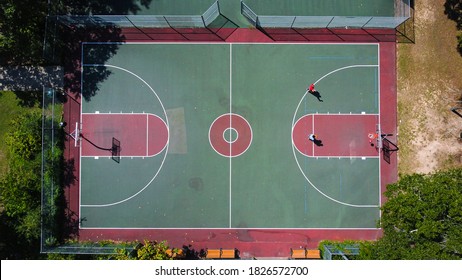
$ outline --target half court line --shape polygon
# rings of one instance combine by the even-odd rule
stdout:
[[[232,226],[232,143],[230,143],[229,146],[230,151],[229,164],[229,228],[233,227]],[[229,90],[230,100],[229,104],[230,120],[230,126],[228,127],[232,128],[232,75],[232,44],[230,44],[229,51],[229,82]],[[230,141],[231,139],[231,132],[230,134]]]
[[[379,67],[377,72],[378,76],[376,81],[378,82],[377,88],[378,90],[378,112],[379,110],[378,119],[378,123],[381,124],[381,108],[380,104],[381,94],[380,84],[381,86],[380,79],[380,44],[377,46],[378,50],[378,63]],[[381,173],[382,169],[382,164],[380,158],[380,152],[379,154],[379,171],[378,169],[379,174],[378,178],[379,182],[378,191],[379,201],[379,205],[382,205],[382,197],[381,193],[382,183]],[[382,211],[379,211],[379,217],[380,219],[382,215]]]

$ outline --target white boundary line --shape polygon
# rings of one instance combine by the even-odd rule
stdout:
[[[157,94],[151,86],[143,79],[139,76],[134,73],[133,72],[121,67],[107,64],[82,64],[82,73],[83,71],[83,67],[87,66],[94,67],[111,67],[120,70],[124,71],[134,76],[144,83],[151,91],[155,95],[159,102],[162,108],[166,120],[168,135],[167,145],[165,150],[165,154],[163,158],[159,168],[150,181],[136,193],[122,200],[116,202],[104,204],[81,204],[81,196],[80,199],[80,207],[107,207],[116,205],[121,204],[125,202],[130,200],[138,195],[142,192],[153,182],[160,172],[165,162],[168,152],[170,132],[169,127],[168,116],[166,112],[165,108],[162,102]],[[81,193],[81,179],[79,180],[80,188],[80,195]],[[82,48],[82,62],[83,60],[83,46]],[[81,111],[83,106],[81,104]],[[82,112],[81,114],[81,121],[82,119]],[[80,171],[82,169],[80,164]],[[79,212],[79,218],[81,215]]]
[[[164,121],[165,124],[167,122],[164,120],[159,116],[155,114],[146,112],[104,112],[98,111],[98,113],[88,112],[82,113],[82,115],[150,115],[158,117]]]
[[[378,112],[379,110],[378,118],[378,122],[381,126],[381,108],[380,104],[381,94],[380,85],[381,87],[380,78],[380,74],[381,74],[380,70],[381,66],[380,59],[380,44],[377,45],[378,53],[377,59],[378,61],[378,66],[377,79],[378,101]],[[382,205],[382,197],[381,190],[382,186],[381,171],[382,170],[381,155],[379,151],[379,185],[378,189],[379,195],[379,205]],[[382,215],[382,211],[379,211],[379,217],[380,219]]]
[[[232,145],[230,142],[229,147],[230,151],[229,155],[229,211],[229,228],[233,227],[232,226]],[[232,54],[232,44],[230,44],[229,47],[229,92],[230,100],[229,104],[230,124],[230,128],[232,128],[232,96],[233,98],[232,91],[232,69],[233,71],[232,64],[233,59]]]
[[[83,88],[83,79],[84,65],[83,67],[84,61],[84,48],[85,44],[83,43],[81,47],[81,53],[80,78],[80,111],[79,122],[80,120],[80,132],[82,131],[83,125],[82,121],[83,119],[83,109],[82,109],[84,101]],[[82,146],[80,142],[79,149],[79,156],[78,160],[79,168],[79,176],[78,180],[79,188],[79,222],[81,217],[82,217],[81,213],[82,205],[81,206],[82,198]],[[79,228],[81,228],[81,223],[80,221],[79,223]]]
[[[122,45],[126,44],[141,45],[180,45],[180,43],[172,42],[83,42],[82,45],[90,44],[96,45],[115,44]],[[373,231],[381,230],[381,228],[260,228],[242,228],[245,229],[254,229],[285,230],[336,230],[334,231],[341,230],[375,230]],[[102,227],[81,227],[79,224],[79,228],[86,229],[157,229],[186,229],[184,230],[192,229],[196,230],[197,229],[231,229],[231,221],[229,228],[216,227],[208,228],[182,228],[176,227],[154,228],[139,228],[135,227],[131,228]],[[374,45],[380,46],[378,43],[321,43],[313,42],[308,45]],[[225,43],[217,42],[219,43],[199,42],[182,42],[181,45],[210,45],[227,44],[232,45],[229,43]],[[257,45],[276,45],[273,43],[244,43],[231,43],[237,45],[246,45],[250,44]],[[304,43],[276,43],[279,45],[307,45],[305,41]],[[83,83],[83,66],[81,66],[81,86]],[[79,202],[81,201],[81,186],[79,186]],[[82,47],[81,56],[81,60],[83,63],[83,46]],[[81,178],[81,168],[79,168],[79,178]],[[79,107],[82,114],[82,106]],[[81,155],[81,147],[79,147],[80,153]],[[230,187],[231,185],[231,175],[230,177]],[[231,195],[230,197],[230,206],[231,204]],[[379,53],[379,60],[380,58],[380,51]],[[230,83],[230,90],[231,88],[231,81]],[[231,187],[230,189],[230,196],[231,194]],[[80,181],[79,179],[79,185],[81,184]],[[379,91],[380,89],[380,83],[379,85]],[[297,110],[300,104],[297,106]],[[79,217],[81,216],[79,212]],[[231,172],[231,165],[230,170]]]
[[[143,42],[138,42],[83,42],[83,44],[94,45],[231,45],[229,44],[238,45],[379,45],[379,43],[369,42],[360,43],[362,42],[355,43],[349,42],[325,42],[327,43],[319,42],[285,42],[276,43],[272,42],[231,42],[233,43],[225,42],[212,42],[214,43],[206,42],[180,42],[182,43],[174,42]]]
[[[180,227],[159,227],[155,228],[151,227],[118,227],[120,228],[114,227],[83,227],[80,229],[91,230],[109,230],[113,229],[132,230],[213,230],[228,230],[232,229],[237,230],[267,230],[294,231],[298,231],[296,230],[303,231],[309,230],[336,231],[343,230],[347,231],[356,230],[367,230],[378,231],[382,228],[301,228],[303,227],[297,228],[280,228],[262,227],[260,228],[256,227],[240,228],[218,227],[191,228],[187,227],[186,228]],[[294,242],[288,239],[285,243],[292,243]],[[291,234],[290,232],[286,234]]]

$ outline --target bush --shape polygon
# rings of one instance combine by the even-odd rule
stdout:
[[[32,110],[19,115],[12,120],[9,133],[8,131],[5,137],[7,160],[7,171],[0,179],[0,201],[4,209],[3,213],[6,229],[11,232],[6,233],[2,232],[3,237],[1,241],[10,244],[16,244],[16,251],[11,253],[7,258],[27,258],[38,253],[38,248],[34,248],[39,245],[41,218],[41,131],[41,113],[37,110]],[[29,252],[33,247],[36,252]]]

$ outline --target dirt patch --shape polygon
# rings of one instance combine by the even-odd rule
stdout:
[[[399,141],[400,145],[399,160],[399,172],[403,174],[416,173],[428,173],[438,170],[462,165],[460,159],[462,144],[458,137],[462,128],[462,119],[450,111],[462,94],[462,56],[457,52],[456,29],[456,23],[448,18],[444,13],[444,6],[445,0],[420,0],[415,2],[415,44],[399,44],[398,49],[398,93]]]

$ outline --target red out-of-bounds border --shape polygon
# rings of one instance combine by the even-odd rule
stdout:
[[[79,178],[80,160],[79,149],[74,147],[73,138],[66,142],[65,156],[66,164],[74,171],[67,175],[69,184],[65,186],[65,196],[67,201],[66,216],[68,223],[67,237],[84,241],[90,241],[112,240],[116,241],[145,240],[166,240],[171,247],[179,247],[188,246],[197,251],[207,248],[237,248],[240,258],[289,258],[291,248],[316,248],[321,240],[377,240],[382,234],[381,229],[236,229],[89,229],[78,229],[79,197]],[[397,120],[396,109],[397,104],[396,73],[396,42],[379,42],[380,56],[380,120],[382,132],[396,135]],[[64,107],[64,119],[69,125],[80,118],[80,73],[81,57],[80,42],[94,41],[92,35],[74,42],[76,47],[66,64],[65,89],[68,99]],[[277,43],[257,29],[240,28],[231,33],[225,42],[232,43]],[[160,36],[158,40],[147,37],[132,30],[122,30],[121,34],[125,42],[191,42],[193,36],[207,42],[206,36],[200,35],[194,35],[189,39],[169,33],[170,40]],[[393,153],[389,164],[381,159],[381,193],[385,191],[387,184],[397,181],[397,156]],[[332,36],[320,36],[321,42],[331,43],[335,41]],[[393,136],[388,138],[396,143],[397,138]],[[359,42],[352,37],[348,43]],[[306,41],[296,41],[296,43],[309,43]],[[370,42],[369,38],[361,42]],[[385,202],[382,195],[381,203]],[[75,40],[73,36],[68,40]],[[212,43],[217,41],[208,40]]]

